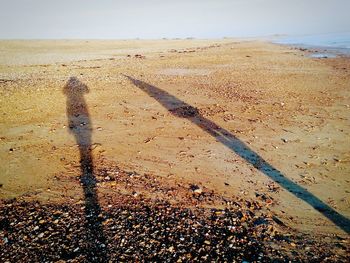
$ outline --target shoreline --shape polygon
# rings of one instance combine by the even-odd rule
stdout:
[[[270,42],[273,44],[288,47],[302,51],[310,53],[312,53],[308,56],[313,57],[312,55],[321,55],[319,56],[324,55],[324,57],[319,57],[322,58],[327,58],[346,57],[350,57],[350,48],[341,48],[326,46],[311,45],[305,44],[295,44],[281,43],[273,41]],[[317,56],[316,57],[313,58],[317,58]]]

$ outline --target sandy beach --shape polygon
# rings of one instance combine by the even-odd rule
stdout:
[[[107,236],[98,237],[111,254],[115,253],[112,241],[118,239],[111,221],[123,212],[138,211],[127,208],[140,205],[144,207],[167,207],[177,215],[176,209],[185,209],[184,218],[190,218],[193,212],[199,218],[206,217],[207,210],[216,213],[225,227],[224,211],[252,211],[239,225],[247,228],[246,236],[266,235],[258,241],[275,249],[264,250],[260,259],[250,252],[239,258],[243,261],[249,253],[252,261],[269,258],[299,260],[348,261],[350,216],[350,58],[345,56],[330,58],[312,58],[309,51],[257,40],[164,40],[99,41],[95,40],[0,41],[0,239],[1,256],[9,261],[11,257],[24,261],[21,253],[29,255],[25,245],[37,241],[29,236],[18,251],[10,240],[23,234],[5,218],[18,218],[11,223],[17,224],[22,216],[28,231],[40,236],[40,230],[34,231],[33,222],[56,220],[50,216],[60,208],[86,221],[88,225],[97,225],[91,236],[98,230]],[[76,243],[66,260],[80,261]],[[45,211],[32,222],[25,215],[41,208]],[[125,250],[124,260],[143,260],[142,254],[136,259]],[[210,246],[214,241],[203,240],[203,246]],[[40,238],[46,238],[50,231],[49,226]],[[254,247],[249,239],[247,251],[252,251]],[[189,257],[186,248],[179,258]],[[115,217],[100,219],[108,213]],[[212,231],[219,237],[222,230]],[[265,223],[257,223],[257,218],[263,219]]]

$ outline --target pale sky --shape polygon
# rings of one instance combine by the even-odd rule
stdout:
[[[0,38],[100,38],[104,39],[149,38],[171,38],[180,37],[211,38],[261,36],[275,34],[316,34],[346,31],[350,31],[350,0],[0,0]]]

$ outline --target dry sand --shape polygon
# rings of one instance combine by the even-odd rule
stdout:
[[[100,169],[112,164],[141,175],[149,174],[166,183],[188,185],[193,184],[222,195],[261,200],[267,210],[275,215],[289,227],[305,233],[322,233],[343,236],[349,231],[350,201],[350,59],[346,57],[323,59],[309,58],[307,52],[259,41],[225,40],[91,41],[0,41],[0,199],[13,198],[35,200],[49,203],[79,202],[85,198],[77,178],[80,174],[79,147],[69,127],[67,113],[67,95],[63,90],[71,77],[75,77],[90,90],[84,96],[90,116],[92,133],[92,151],[94,166]],[[96,185],[101,199],[121,191],[116,184],[106,182]],[[134,194],[143,191],[140,187],[136,190],[131,186],[122,190]],[[278,172],[264,171],[274,167]],[[144,189],[143,194],[153,196]],[[250,149],[241,150],[244,145]]]

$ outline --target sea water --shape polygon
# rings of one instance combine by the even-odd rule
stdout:
[[[275,40],[274,43],[285,44],[308,48],[314,48],[319,50],[321,49],[326,51],[322,53],[318,52],[311,55],[313,57],[319,58],[330,57],[334,57],[338,54],[343,54],[350,55],[350,32],[344,32],[340,33],[334,33],[314,35],[291,36],[287,36],[281,37]]]

